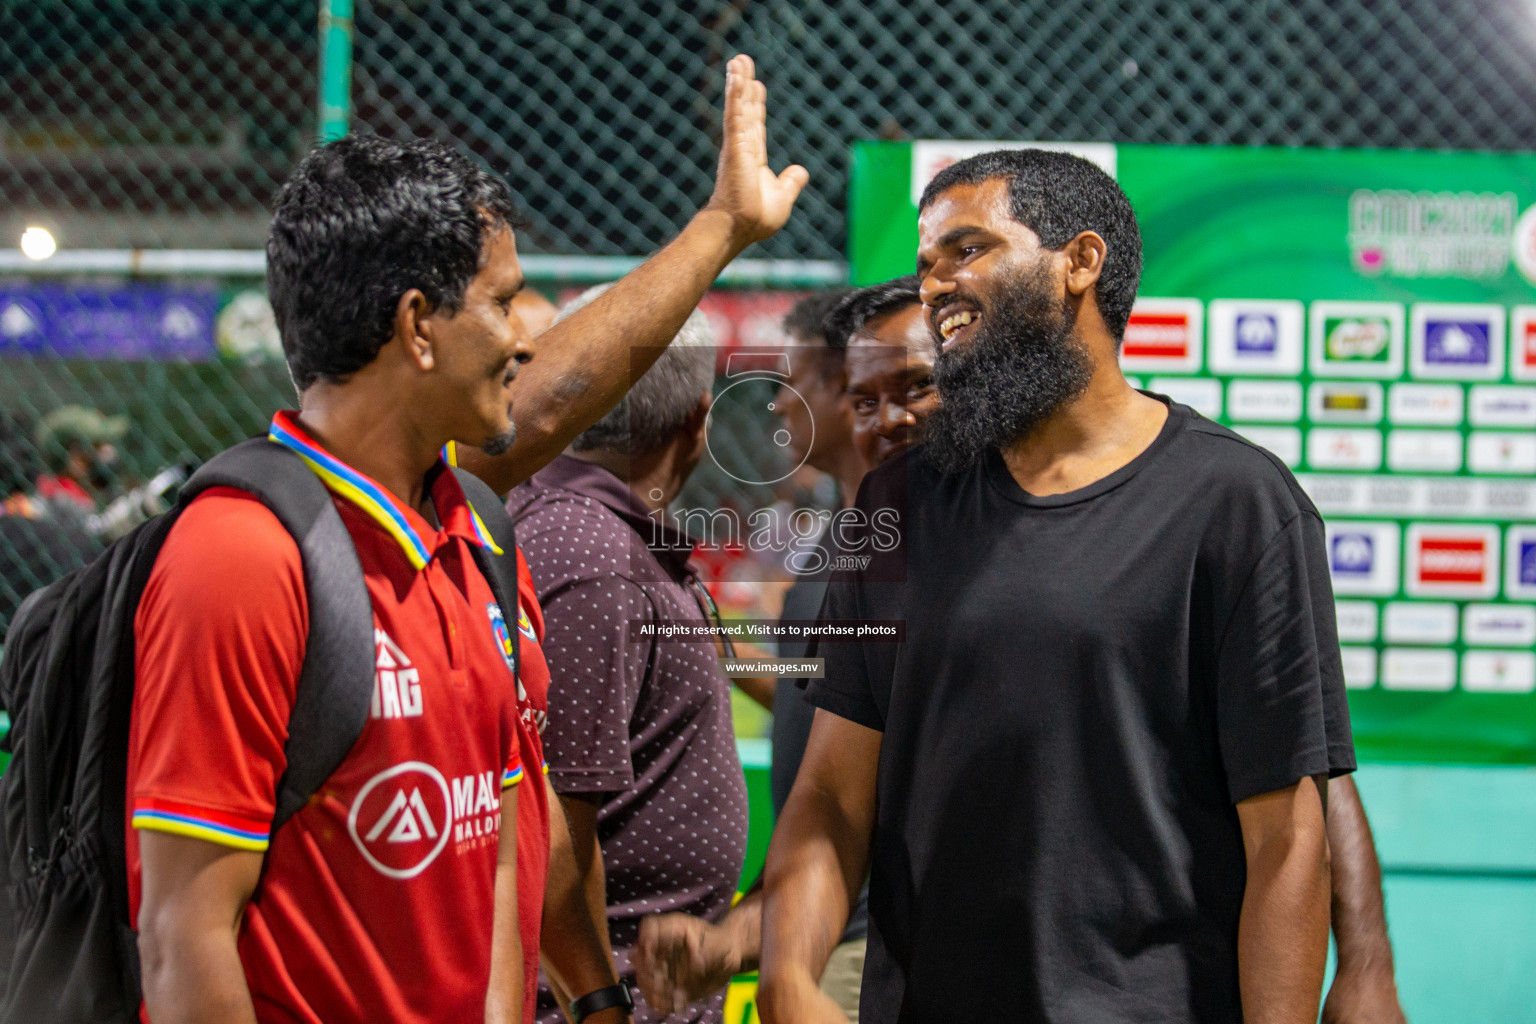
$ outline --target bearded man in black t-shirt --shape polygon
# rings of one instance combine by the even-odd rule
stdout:
[[[805,760],[776,831],[767,862],[760,1011],[768,1024],[840,1020],[814,983],[868,867],[870,927],[860,1019],[870,1024],[964,1020],[1309,1024],[1317,1018],[1329,926],[1328,848],[1324,820],[1327,778],[1354,770],[1321,519],[1282,462],[1183,406],[1130,388],[1116,359],[1139,279],[1142,248],[1132,209],[1116,183],[1092,164],[1067,154],[1025,150],[985,154],[943,170],[920,202],[918,272],[930,326],[941,348],[934,371],[944,406],[929,419],[923,445],[866,477],[856,505],[870,522],[879,510],[899,513],[901,541],[893,547],[874,534],[838,538],[870,559],[863,570],[832,579],[822,616],[830,620],[905,620],[902,643],[822,643],[827,671],[807,691],[818,710]]]

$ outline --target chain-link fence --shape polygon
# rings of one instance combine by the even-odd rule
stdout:
[[[834,259],[842,253],[848,141],[887,137],[1496,149],[1526,150],[1536,143],[1536,15],[1526,3],[1471,0],[1114,0],[1071,6],[1038,0],[736,0],[708,3],[436,2],[360,3],[357,24],[357,119],[379,132],[428,132],[445,123],[453,136],[507,176],[536,224],[531,241],[550,252],[645,253],[674,232],[709,190],[724,61],[735,52],[753,53],[770,88],[770,135],[776,160],[803,162],[812,182],[788,228],[761,246],[767,256]]]
[[[1529,149],[1536,136],[1536,15],[1529,4],[1447,0],[1214,0],[1210,2],[1119,0],[1070,7],[1038,0],[768,0],[504,3],[499,0],[357,0],[353,73],[354,124],[364,131],[449,137],[508,178],[533,225],[520,241],[526,250],[567,255],[642,255],[667,240],[707,195],[713,171],[723,63],[738,50],[754,54],[769,85],[773,161],[806,163],[813,180],[789,226],[754,255],[786,259],[837,259],[842,252],[848,143],[857,138],[1018,138],[1158,142]],[[65,249],[259,249],[275,189],[316,133],[318,0],[8,0],[0,4],[0,239],[17,239],[26,225],[46,226]],[[167,479],[159,471],[199,460],[260,427],[292,395],[258,302],[259,278],[186,274],[149,280],[118,272],[42,277],[0,270],[0,473],[8,515],[0,516],[0,629],[18,597],[82,557],[105,537],[100,500]],[[126,420],[114,469],[67,462],[66,434],[44,419],[70,404]],[[760,503],[764,496],[705,475],[693,491],[715,488],[720,499]],[[91,504],[82,522],[35,513],[76,498],[66,476]],[[732,431],[748,449],[766,422]]]

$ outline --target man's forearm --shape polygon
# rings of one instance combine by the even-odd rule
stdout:
[[[1332,926],[1335,937],[1340,971],[1383,972],[1390,977],[1393,970],[1393,956],[1386,928],[1380,868],[1368,822],[1353,781],[1346,776],[1331,783],[1328,825],[1332,887]]]
[[[694,217],[675,240],[597,299],[540,336],[537,356],[521,369],[513,386],[513,412],[518,436],[510,452],[494,459],[466,447],[459,453],[462,464],[503,494],[553,460],[571,441],[614,407],[637,378],[658,358],[721,271],[740,250],[741,241],[731,215],[707,207]]]
[[[1248,873],[1238,934],[1239,979],[1245,1024],[1312,1024],[1317,1018],[1326,963],[1329,913],[1328,849],[1319,804],[1312,805],[1308,820],[1290,829],[1276,829],[1269,836],[1248,846]],[[1317,800],[1310,779],[1301,784],[1311,789],[1311,800]]]
[[[569,1001],[617,982],[608,937],[603,866],[595,829],[596,806],[580,797],[559,798],[551,791],[551,857],[546,892],[546,907],[541,930],[541,955],[564,1012]]]
[[[522,1024],[525,996],[524,951],[517,919],[517,894],[515,865],[500,863],[497,869],[494,896],[495,907],[493,913],[498,925],[493,929],[492,960],[486,1003],[486,1024]]]
[[[1348,776],[1332,781],[1327,826],[1330,850],[1332,891],[1331,918],[1337,953],[1337,969],[1325,1002],[1323,1020],[1327,1024],[1402,1024],[1404,1017],[1395,983],[1394,960],[1386,926],[1380,867],[1366,814],[1352,779]]]
[[[200,1024],[214,1020],[224,1024],[255,1024],[256,1016],[232,929],[219,929],[209,933],[187,932],[140,936],[143,991],[146,1008],[155,1024]]]
[[[485,1020],[489,1024],[522,1024],[525,1001],[525,960],[519,920],[519,896],[517,882],[517,854],[518,788],[514,786],[503,790],[501,801],[503,827],[500,835],[493,893],[491,965],[487,988]]]
[[[808,985],[814,988],[841,936],[868,867],[868,844],[858,842],[862,830],[844,819],[834,799],[803,785],[793,792],[773,836],[766,863],[763,908],[761,915],[761,997],[765,1020],[778,1020],[777,1005],[781,997]]]
[[[259,877],[263,856],[169,833],[143,831],[139,832],[143,892],[137,924],[143,998],[150,1017],[156,1024],[199,1024],[213,1020],[225,1024],[254,1024],[256,1016],[238,949],[238,931],[243,912]]]

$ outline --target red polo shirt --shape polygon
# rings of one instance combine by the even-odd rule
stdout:
[[[279,413],[269,436],[297,451],[330,488],[359,555],[374,611],[375,689],[370,718],[348,756],[315,797],[273,836],[269,834],[288,721],[305,646],[307,609],[300,556],[293,540],[266,507],[244,492],[218,488],[196,499],[176,523],[156,563],[136,616],[137,684],[130,736],[128,857],[131,912],[137,919],[141,886],[136,829],[165,831],[266,854],[265,875],[242,920],[237,944],[259,1020],[291,1022],[453,1022],[482,1019],[490,964],[493,896],[502,791],[543,766],[538,728],[546,712],[548,673],[537,642],[539,615],[520,556],[520,610],[509,623],[473,561],[470,544],[492,544],[450,473],[438,473],[430,491],[441,530],[371,480],[337,460],[304,433],[293,414]],[[519,790],[518,876],[528,1018],[536,986],[538,937],[548,853],[548,811],[542,779]],[[513,678],[507,644],[515,628],[521,645],[521,687]]]

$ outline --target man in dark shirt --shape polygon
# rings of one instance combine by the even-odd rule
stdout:
[[[795,367],[837,368],[835,403],[828,384],[792,375],[789,382],[815,416],[816,443],[806,460],[842,483],[846,509],[866,472],[919,440],[922,423],[937,405],[937,393],[932,384],[933,352],[914,275],[853,291],[803,300],[785,320],[786,331],[802,345],[825,345],[818,359],[806,359],[816,351],[792,353]],[[717,924],[673,913],[644,921],[635,959],[638,979],[652,1006],[667,1007],[696,1001],[720,988],[733,974],[756,968],[760,952],[761,889],[755,889]],[[804,679],[786,678],[777,684],[773,711],[772,796],[775,816],[781,812],[802,762],[815,708],[803,699]],[[853,1021],[857,1020],[867,925],[862,895],[821,977],[821,987]],[[835,545],[830,527],[818,543],[820,570],[800,577],[786,595],[781,618],[788,623],[817,620],[830,576]],[[803,641],[780,641],[779,655],[789,658],[805,657],[809,645]],[[790,421],[792,437],[811,434]],[[779,408],[800,408],[797,403],[779,402]]]
[[[841,1020],[815,982],[870,867],[870,931],[860,1018],[869,1023],[962,1019],[1303,1023],[1316,1019],[1326,954],[1329,905],[1326,779],[1354,769],[1320,517],[1281,462],[1185,408],[1130,389],[1116,358],[1140,273],[1140,239],[1129,203],[1109,176],[1069,155],[1028,150],[980,155],[940,172],[920,202],[918,270],[931,330],[941,343],[935,371],[944,406],[929,418],[922,448],[894,459],[865,480],[856,508],[900,512],[903,543],[831,583],[823,615],[831,620],[904,619],[904,643],[825,643],[826,675],[807,694],[819,709],[799,779],[777,827],[766,870],[760,1010],[767,1024]]]
[[[551,676],[548,725],[543,738],[550,781],[565,811],[589,912],[615,953],[619,974],[633,982],[630,957],[642,917],[667,910],[716,921],[730,908],[744,857],[748,823],[747,793],[734,739],[729,688],[711,640],[663,642],[635,635],[630,624],[665,621],[706,622],[688,562],[694,543],[659,518],[701,459],[715,356],[707,320],[696,310],[677,337],[614,410],[576,439],[570,450],[510,493],[509,504],[544,614],[544,650]],[[723,1018],[723,999],[719,996],[674,1019],[718,1024]],[[563,1020],[556,990],[540,992],[539,1019],[549,1024]],[[603,292],[595,288],[562,310],[562,319]],[[662,1019],[642,1005],[636,1008],[637,1021]]]
[[[842,508],[851,508],[859,483],[867,472],[914,443],[928,412],[937,405],[937,392],[931,385],[932,354],[915,277],[908,276],[849,293],[825,313],[823,333],[828,355],[835,354],[840,371],[840,398],[849,418],[825,449],[824,464],[852,466],[837,478],[846,497]],[[772,793],[775,816],[781,813],[803,757],[815,709],[802,699],[807,679],[788,678],[779,682],[774,707]],[[835,545],[829,529],[820,539],[819,571],[800,577],[785,596],[781,618],[787,622],[816,620],[829,582]],[[808,641],[780,641],[780,656],[796,658],[808,655]]]

